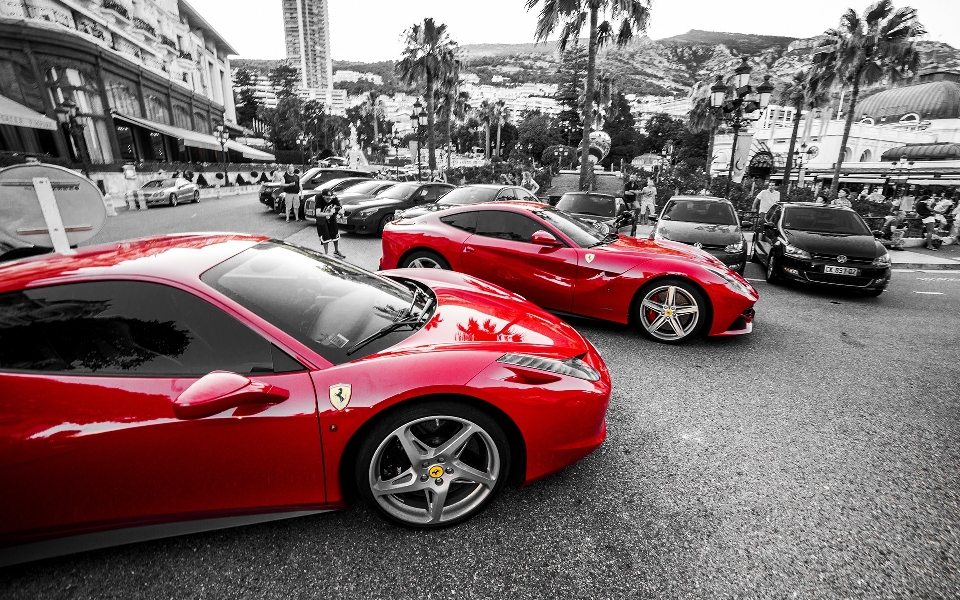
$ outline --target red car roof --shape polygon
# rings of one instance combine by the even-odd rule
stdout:
[[[0,293],[62,281],[90,278],[149,276],[173,280],[195,279],[208,269],[269,237],[238,234],[185,233],[167,235],[79,248],[74,255],[47,254],[0,265]]]

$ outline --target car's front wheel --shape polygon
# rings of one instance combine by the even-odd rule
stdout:
[[[382,236],[385,228],[388,223],[392,221],[392,216],[389,214],[382,218],[378,225],[377,230],[378,235]]]
[[[170,194],[168,201],[168,205],[172,207],[173,207],[177,206],[178,202],[178,200],[176,194]]]
[[[701,334],[708,321],[708,301],[702,292],[690,283],[681,279],[666,279],[656,281],[641,290],[634,307],[634,319],[641,333],[656,341],[674,344],[683,342]]]
[[[771,284],[778,284],[781,280],[781,276],[779,271],[779,267],[776,262],[776,258],[772,248],[769,254],[766,271],[766,281]]]
[[[370,433],[359,449],[354,481],[362,498],[389,520],[404,526],[419,528],[435,528],[449,526],[467,520],[479,512],[498,493],[510,471],[511,455],[508,439],[500,426],[484,412],[471,406],[452,402],[431,402],[403,408],[380,422]]]
[[[451,268],[448,262],[441,256],[431,251],[417,251],[407,256],[401,261],[400,268],[426,268],[450,270]]]
[[[200,199],[200,194],[198,190],[196,190],[193,195],[193,202],[195,203],[199,203]]]

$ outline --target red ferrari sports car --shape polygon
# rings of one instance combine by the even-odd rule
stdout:
[[[181,234],[80,249],[76,254],[28,258],[0,267],[0,565],[101,546],[342,508],[350,488],[388,519],[405,526],[431,528],[459,523],[477,513],[506,482],[529,482],[570,465],[598,447],[606,436],[605,415],[611,389],[609,373],[594,347],[567,324],[507,291],[466,275],[427,269],[375,274],[301,248],[261,237],[229,234]]]
[[[626,323],[634,322],[642,333],[659,342],[678,343],[699,335],[722,336],[745,334],[752,330],[753,307],[759,297],[753,286],[711,255],[687,245],[663,240],[638,239],[613,233],[605,234],[566,213],[547,205],[518,202],[501,202],[469,206],[394,222],[385,229],[382,245],[381,269],[412,267],[450,269],[469,274],[503,287],[550,311]]]

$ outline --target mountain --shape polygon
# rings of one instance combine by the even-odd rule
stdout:
[[[663,44],[669,44],[711,46],[722,45],[739,54],[754,54],[776,46],[785,48],[798,38],[722,32],[714,32],[692,29],[686,33],[666,38],[662,38],[657,41]]]

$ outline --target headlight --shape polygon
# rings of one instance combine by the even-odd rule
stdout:
[[[574,357],[563,361],[559,360],[523,354],[507,353],[498,359],[498,363],[508,364],[583,379],[589,381],[598,381],[601,375],[590,366],[578,358]]]
[[[372,208],[368,208],[360,210],[354,213],[354,217],[361,219],[367,218],[377,212],[379,209],[377,206]]]
[[[784,244],[783,249],[783,254],[790,257],[794,258],[810,260],[812,258],[810,253],[806,251],[794,246],[790,244]]]
[[[719,268],[709,266],[705,266],[704,268],[726,281],[728,285],[729,285],[744,295],[749,295],[754,292],[746,286],[725,267]]]
[[[879,257],[875,258],[872,262],[872,266],[885,267],[891,265],[891,259],[889,253],[885,253]]]
[[[728,253],[738,253],[742,251],[744,246],[744,242],[742,238],[736,243],[725,246],[724,251]]]

